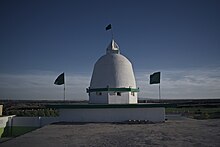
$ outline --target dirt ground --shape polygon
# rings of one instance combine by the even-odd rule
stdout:
[[[220,119],[204,120],[184,119],[186,120],[171,120],[164,123],[148,124],[118,124],[106,123],[68,124],[59,124],[49,125],[26,134],[2,143],[0,145],[2,147],[13,147],[17,146],[26,147],[54,147],[61,146],[59,147],[84,146],[96,146],[101,147],[116,146],[120,147],[135,146],[162,146],[166,147],[175,146],[192,146],[199,147],[206,146],[220,147]]]

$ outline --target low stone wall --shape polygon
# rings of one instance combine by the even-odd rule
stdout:
[[[58,117],[14,117],[13,120],[13,126],[24,126],[39,127],[44,126],[50,124],[59,120]]]
[[[13,115],[14,116],[8,116],[0,117],[0,139],[3,135],[3,137],[17,136],[28,132],[40,127],[53,123],[59,121],[59,117],[17,117]]]

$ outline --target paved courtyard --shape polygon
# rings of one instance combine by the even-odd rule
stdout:
[[[2,147],[13,147],[17,146],[26,147],[46,147],[81,146],[107,146],[163,146],[195,146],[199,147],[206,146],[213,146],[220,147],[220,119],[206,120],[200,120],[186,119],[184,120],[171,120],[164,123],[150,124],[122,124],[100,123],[91,123],[81,124],[83,123],[75,124],[59,124],[49,125],[26,134],[2,143],[0,145]]]

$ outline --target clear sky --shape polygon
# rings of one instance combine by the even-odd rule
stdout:
[[[133,64],[137,85],[140,89],[139,97],[150,98],[158,98],[158,85],[149,85],[149,75],[156,71],[162,71],[161,88],[162,98],[220,98],[220,0],[105,0],[5,0],[0,0],[0,99],[62,99],[62,86],[57,86],[52,83],[60,73],[66,72],[67,100],[89,99],[85,91],[89,84],[94,64],[105,52],[106,48],[110,42],[111,38],[111,32],[105,31],[105,27],[111,22],[115,39],[119,46],[122,54],[126,56]]]

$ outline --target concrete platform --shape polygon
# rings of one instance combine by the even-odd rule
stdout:
[[[165,106],[171,105],[167,104],[100,104],[94,105],[96,104],[86,104],[72,105],[65,104],[67,105],[49,105],[46,107],[58,109],[59,111],[59,116],[60,122],[121,122],[131,120],[142,120],[154,122],[164,122],[165,120]]]

